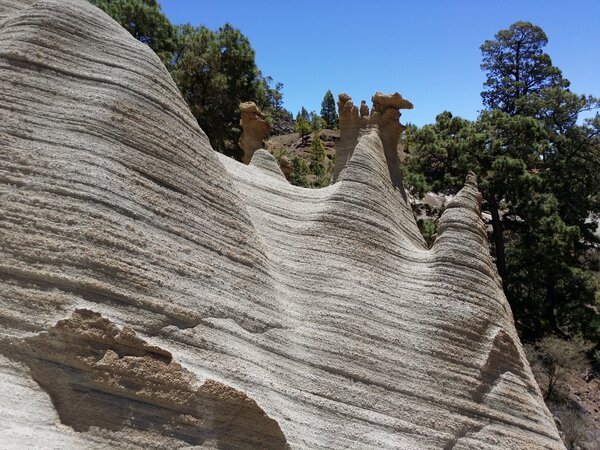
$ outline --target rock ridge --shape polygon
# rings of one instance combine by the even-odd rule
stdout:
[[[2,445],[11,448],[164,448],[198,446],[206,448],[297,448],[301,449],[374,448],[564,448],[529,368],[482,231],[476,180],[471,176],[440,219],[440,230],[431,250],[426,247],[404,193],[390,148],[401,130],[399,108],[411,106],[398,95],[375,94],[372,108],[354,106],[348,96],[340,96],[344,154],[332,185],[318,190],[291,186],[271,156],[258,149],[246,165],[214,152],[159,58],[98,9],[83,0],[0,0],[0,397]]]

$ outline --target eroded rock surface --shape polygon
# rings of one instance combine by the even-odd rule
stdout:
[[[471,176],[441,217],[438,236],[430,250],[425,246],[403,192],[388,149],[401,130],[398,109],[409,105],[400,97],[375,94],[370,115],[360,114],[347,95],[339,97],[344,160],[336,174],[336,183],[322,190],[290,186],[272,157],[258,151],[248,166],[213,152],[159,58],[107,16],[83,0],[0,1],[0,423],[1,443],[8,448],[168,448],[194,445],[223,448],[288,446],[302,449],[461,448],[564,448],[525,357],[488,248],[475,178]]]
[[[69,318],[60,320],[47,331],[23,338],[4,338],[0,343],[0,352],[27,366],[33,379],[48,393],[62,423],[79,432],[87,432],[93,427],[114,431],[131,428],[142,435],[137,437],[140,441],[158,440],[161,445],[175,446],[206,444],[218,448],[286,449],[287,445],[277,422],[267,416],[256,403],[245,394],[215,380],[207,380],[200,385],[193,374],[174,361],[170,353],[139,338],[130,327],[120,328],[98,313],[84,309],[76,309]]]
[[[243,162],[247,164],[251,161],[255,151],[259,149],[264,149],[265,145],[264,141],[270,131],[270,126],[264,116],[255,103],[251,102],[241,103],[239,108],[241,116],[240,125],[243,131],[239,141],[240,146],[244,152]]]
[[[383,146],[385,156],[393,185],[404,193],[400,171],[400,164],[397,146],[400,136],[405,127],[399,123],[400,114],[399,109],[413,109],[412,103],[402,97],[399,93],[389,94],[384,94],[377,92],[372,98],[373,105],[370,113],[365,100],[361,101],[360,109],[354,105],[350,96],[344,93],[339,95],[338,106],[340,121],[340,139],[336,149],[336,158],[332,182],[335,183],[339,178],[341,173],[346,167],[361,136],[375,130],[378,134]]]

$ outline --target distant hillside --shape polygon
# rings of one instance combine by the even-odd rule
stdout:
[[[296,156],[304,160],[308,163],[309,157],[310,146],[312,142],[312,134],[308,136],[304,139],[300,138],[299,133],[292,133],[269,137],[266,143],[266,149],[271,153],[275,154],[283,149],[289,154],[290,158]],[[333,162],[335,157],[336,144],[339,139],[339,130],[325,130],[320,131],[319,136],[325,148],[326,158]]]
[[[266,143],[266,150],[273,154],[277,154],[278,151],[284,150],[288,153],[290,157],[297,156],[308,163],[309,157],[310,146],[312,142],[312,134],[308,136],[305,140],[301,139],[298,133],[289,133],[270,137]],[[339,130],[333,130],[325,129],[320,131],[319,136],[325,148],[327,159],[331,161],[335,160],[336,144],[339,139]],[[406,155],[402,149],[401,143],[398,143],[398,151],[402,161]]]

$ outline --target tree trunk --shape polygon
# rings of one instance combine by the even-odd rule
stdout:
[[[499,211],[499,204],[494,194],[489,194],[487,198],[492,218],[492,223],[495,252],[497,270],[504,283],[506,273],[505,250],[503,235],[503,229]]]
[[[554,277],[549,274],[545,275],[549,278],[546,288],[546,304],[544,310],[544,315],[549,327],[552,332],[561,331],[559,330],[555,312],[556,307],[555,284]]]
[[[521,53],[522,41],[518,41],[516,45],[515,52],[515,89],[514,96],[512,100],[512,109],[509,114],[512,116],[519,114],[517,106],[517,102],[522,96],[526,95],[526,86],[523,90],[520,84],[522,76],[521,71]],[[526,74],[525,67],[523,69]]]

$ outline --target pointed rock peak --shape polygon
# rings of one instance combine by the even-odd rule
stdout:
[[[351,97],[347,94],[343,93],[338,96],[338,108],[340,120],[340,133],[343,133],[351,128],[368,125],[368,118],[363,118],[362,104],[361,107],[361,115],[359,118],[359,109],[354,104]]]
[[[478,188],[477,177],[474,173],[470,171],[466,178],[464,186],[448,204],[446,209],[457,208],[467,208],[475,212],[479,218],[481,211],[482,195]]]
[[[368,105],[367,105],[365,100],[363,100],[361,101],[360,110],[360,116],[363,117],[368,117],[370,113]]]
[[[254,153],[257,149],[264,148],[264,141],[270,131],[270,126],[266,120],[264,115],[259,109],[255,103],[251,102],[240,103],[239,107],[241,116],[240,125],[243,131],[239,141],[239,145],[243,149],[244,153],[243,161],[248,165]]]
[[[489,243],[485,224],[481,218],[481,206],[482,196],[477,186],[475,173],[469,172],[466,178],[465,185],[449,203],[438,221],[437,236],[432,248],[441,260],[449,263],[453,262],[475,268],[482,274],[488,277],[501,289],[502,285],[494,264],[489,253]]]
[[[340,138],[336,146],[336,157],[332,183],[337,181],[342,171],[346,166],[358,142],[361,131],[368,128],[369,120],[368,114],[362,115],[365,111],[361,104],[361,113],[359,117],[359,110],[354,104],[351,98],[348,94],[343,93],[338,95],[338,102]],[[368,112],[368,107],[365,106]]]
[[[273,155],[267,151],[263,149],[258,149],[254,154],[249,164],[267,172],[270,175],[279,178],[285,178],[284,174],[281,169],[279,164]]]
[[[482,196],[477,185],[477,177],[473,172],[469,172],[464,186],[448,203],[444,212],[440,218],[438,224],[438,237],[445,232],[449,228],[464,229],[466,224],[470,224],[465,227],[478,234],[480,238],[487,242],[487,236],[484,225],[481,219],[481,208]]]
[[[473,186],[477,188],[478,187],[477,178],[476,174],[474,172],[470,171],[469,171],[466,178],[465,185],[469,185]]]
[[[404,198],[406,199],[406,195],[402,183],[402,177],[400,171],[400,161],[398,151],[398,144],[400,136],[405,128],[399,121],[401,115],[399,109],[413,109],[412,103],[402,97],[398,92],[391,94],[383,94],[378,92],[372,97],[373,105],[370,118],[370,126],[378,128],[379,136],[383,144],[385,156],[388,166],[390,178],[394,187],[402,192]]]

